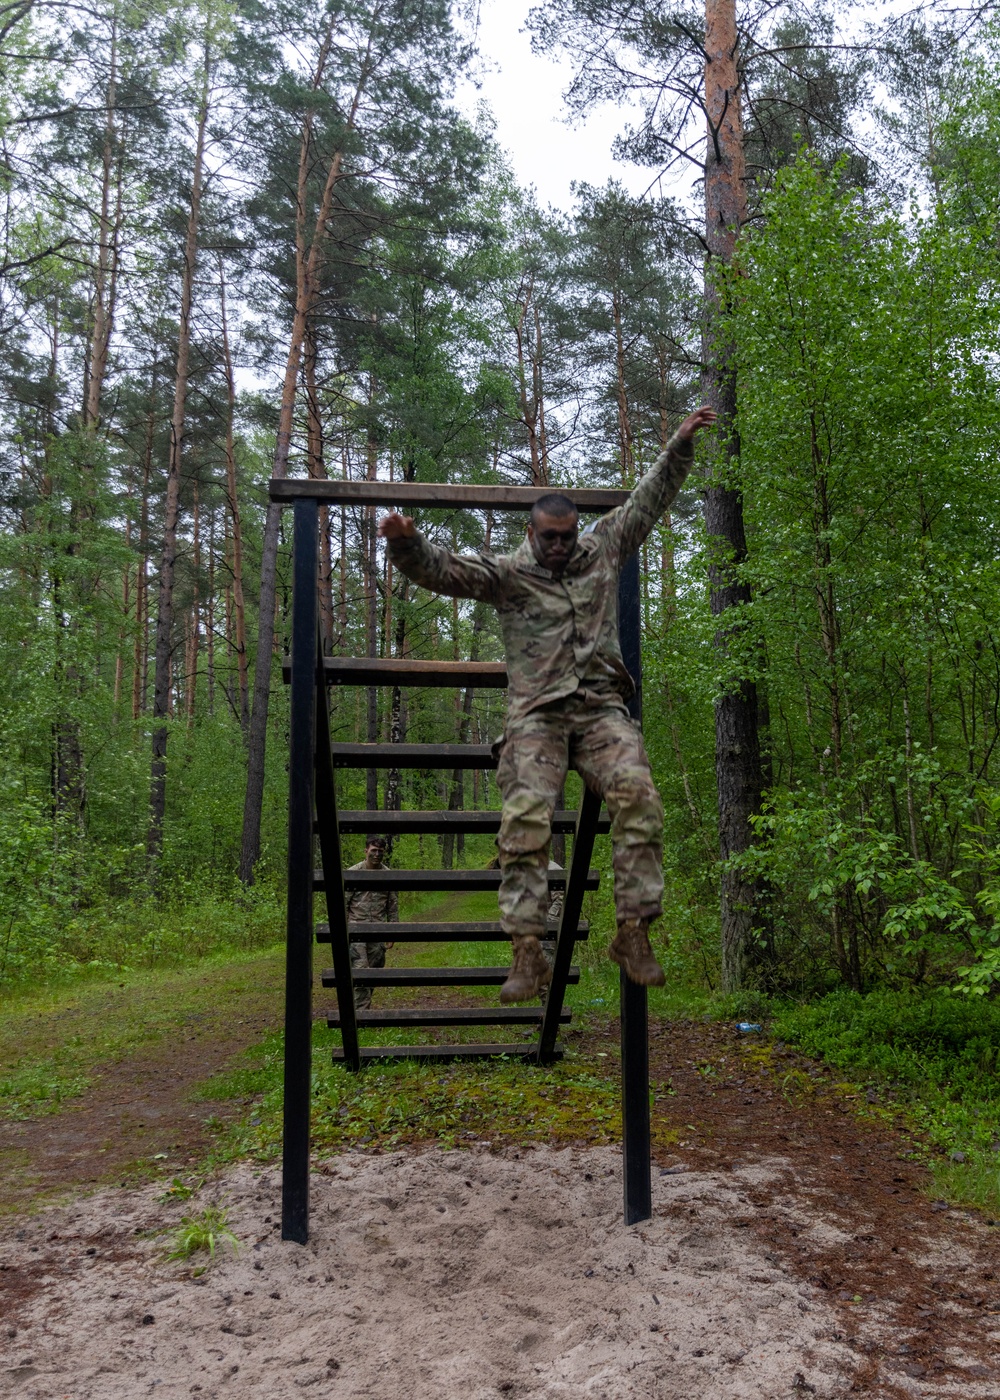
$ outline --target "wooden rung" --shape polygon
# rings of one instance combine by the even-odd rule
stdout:
[[[398,968],[384,967],[353,970],[352,977],[354,985],[383,986],[499,986],[508,979],[510,967],[468,967],[424,968],[416,967]],[[332,988],[337,985],[333,968],[322,970],[321,979],[323,988]],[[580,973],[578,966],[569,968],[567,984],[575,985],[579,983]]]
[[[346,891],[396,890],[471,891],[498,890],[501,880],[500,870],[382,869],[349,869],[342,872]],[[546,872],[549,889],[565,889],[568,876],[566,870],[553,870]],[[600,872],[591,869],[583,887],[588,890],[599,889]],[[325,883],[322,870],[315,870],[314,875],[314,890],[325,890]]]
[[[412,660],[405,658],[369,658],[325,657],[323,665],[327,685],[342,685],[459,688],[505,688],[509,682],[505,663],[438,660]],[[282,669],[285,682],[289,682],[291,673],[290,660],[284,660]]]
[[[499,922],[476,922],[434,923],[404,922],[388,924],[384,922],[351,922],[349,926],[350,942],[476,942],[509,941],[509,935],[505,934]],[[316,941],[323,943],[330,943],[329,923],[323,922],[316,925]],[[576,941],[586,941],[589,937],[589,925],[587,921],[580,921],[575,936]],[[555,937],[558,932],[557,924],[547,925],[548,936]]]
[[[536,487],[456,485],[440,483],[382,482],[282,478],[269,481],[269,499],[279,502],[292,502],[298,499],[311,498],[326,504],[422,507],[437,509],[529,510],[537,499],[555,487]],[[566,489],[580,512],[603,513],[624,504],[630,494],[627,490],[612,488],[574,488]]]
[[[420,1026],[469,1026],[498,1024],[511,1025],[539,1025],[543,1016],[543,1007],[512,1007],[487,1008],[422,1007],[382,1010],[359,1010],[356,1014],[358,1028],[394,1028]],[[339,1011],[328,1016],[328,1028],[340,1029]],[[562,1025],[570,1022],[571,1013],[563,1011],[558,1019]]]
[[[406,1059],[429,1060],[448,1060],[470,1058],[489,1058],[503,1056],[534,1061],[537,1057],[537,1045],[531,1041],[518,1043],[468,1044],[428,1044],[405,1046],[361,1047],[360,1060],[367,1062],[382,1060],[396,1061]],[[333,1063],[344,1063],[343,1051],[335,1050],[332,1054]],[[563,1051],[556,1050],[548,1059],[560,1061],[563,1057]]]
[[[383,811],[349,810],[338,813],[338,826],[342,834],[377,833],[382,835],[468,833],[489,835],[499,832],[501,813],[495,810],[479,811]],[[577,815],[576,811],[564,810],[553,813],[551,829],[556,834],[572,834],[575,830]],[[599,820],[597,829],[601,834],[610,831],[610,820],[605,813]]]
[[[390,767],[432,769],[437,768],[469,768],[492,769],[498,766],[490,745],[428,744],[404,743],[398,744],[336,743],[331,746],[333,766],[337,768],[386,768]]]

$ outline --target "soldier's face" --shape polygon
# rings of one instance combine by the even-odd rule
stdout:
[[[528,527],[528,537],[536,558],[541,565],[557,575],[562,572],[575,550],[578,537],[578,516],[551,516],[540,512]]]
[[[382,852],[382,847],[376,844],[372,844],[366,847],[366,859],[369,866],[375,867],[381,864]]]

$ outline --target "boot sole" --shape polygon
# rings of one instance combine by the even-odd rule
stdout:
[[[500,989],[499,998],[501,1004],[506,1005],[535,1000],[543,986],[548,986],[551,980],[551,972],[549,976],[539,976],[533,988],[517,994],[507,992],[508,983],[503,984]]]
[[[637,985],[646,986],[664,986],[666,982],[665,972],[657,964],[656,971],[645,976],[636,974],[627,959],[609,952],[609,958],[625,972],[628,979]]]

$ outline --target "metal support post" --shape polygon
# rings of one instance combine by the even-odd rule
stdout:
[[[316,764],[316,805],[320,852],[342,1040],[344,1065],[354,1071],[360,1070],[361,1062],[350,955],[349,932],[343,874],[343,867],[336,801],[336,790],[332,763],[328,698],[321,646],[317,635],[318,668],[316,674],[317,705]]]
[[[318,512],[317,500],[306,498],[294,502],[289,784],[289,813],[282,1187],[282,1238],[304,1244],[308,1239],[309,1209],[313,907],[313,801],[316,716],[316,645],[317,623]]]
[[[620,1026],[622,1069],[623,1157],[624,1219],[628,1226],[652,1216],[647,990],[629,980],[621,970],[620,975]],[[620,643],[624,662],[636,685],[636,693],[628,707],[634,720],[641,721],[642,705],[640,578],[638,555],[633,555],[624,565],[620,573],[618,607]]]

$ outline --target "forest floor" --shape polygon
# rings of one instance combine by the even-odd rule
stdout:
[[[504,1113],[504,1086],[540,1072],[514,1067],[492,1081],[497,1101],[465,1122],[460,1146],[370,1136],[363,1147],[314,1154],[311,1243],[305,1248],[279,1240],[280,1175],[272,1161],[223,1159],[217,1150],[239,1121],[260,1121],[262,1097],[214,1091],[280,1023],[282,962],[274,953],[86,991],[19,1008],[0,1025],[1,1079],[22,1093],[0,1131],[0,1394],[43,1400],[131,1400],[135,1397],[398,1397],[660,1397],[664,1400],[848,1396],[990,1398],[1000,1395],[1000,1231],[993,1222],[935,1201],[915,1144],[885,1113],[810,1061],[724,1023],[652,1017],[654,1215],[649,1223],[621,1226],[620,1157],[606,1123],[588,1135],[586,1113],[575,1118],[574,1142]],[[567,1058],[550,1079],[615,1088],[618,1026],[604,1011],[587,1013],[566,1037]],[[172,1263],[164,1257],[181,1219],[220,1205],[241,1247]],[[25,1080],[24,1063],[48,1065],[47,1079]]]

